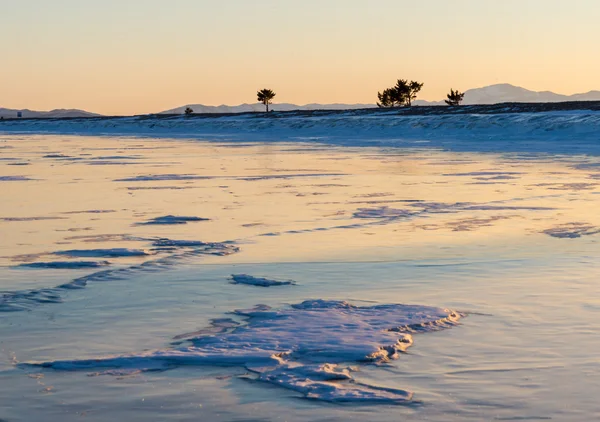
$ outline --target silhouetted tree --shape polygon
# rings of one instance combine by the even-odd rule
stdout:
[[[268,114],[269,110],[269,104],[271,104],[273,99],[276,95],[277,94],[273,91],[269,89],[263,89],[257,92],[257,100],[266,106],[266,111]]]
[[[193,109],[189,108],[191,107],[186,107],[185,112],[184,110],[185,115],[186,115],[190,116],[189,115],[193,114]]]
[[[396,91],[392,88],[387,88],[382,93],[378,91],[378,97],[379,101],[377,103],[378,107],[382,108],[389,107],[394,107],[396,104],[397,95]]]
[[[446,95],[448,99],[444,102],[449,106],[458,106],[463,100],[465,94],[460,92],[456,90],[451,89],[450,93]]]
[[[404,80],[398,80],[396,87],[404,91],[406,103],[405,103],[408,107],[412,106],[412,101],[416,99],[418,93],[422,88],[424,84],[414,81],[408,82]]]
[[[413,100],[417,98],[417,94],[421,89],[424,84],[414,81],[407,82],[409,81],[403,79],[399,79],[394,87],[386,89],[382,92],[378,92],[378,99],[377,106],[382,107],[411,106]]]

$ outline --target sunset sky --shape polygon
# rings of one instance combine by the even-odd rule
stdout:
[[[600,88],[600,1],[596,0],[376,0],[180,0],[168,2],[163,0],[0,0],[0,107],[37,109],[74,108],[114,115],[156,112],[190,103],[234,105],[255,102],[256,89],[267,87],[277,91],[276,102],[309,103],[375,103],[377,91],[393,84],[396,78],[416,79],[425,83],[419,99],[440,100],[452,86],[461,90],[505,82],[536,90],[551,90],[565,95]]]

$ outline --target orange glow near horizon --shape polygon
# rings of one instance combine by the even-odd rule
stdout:
[[[57,108],[78,108],[109,115],[150,113],[194,103],[209,105],[255,103],[257,89],[267,87],[277,91],[276,103],[374,103],[377,91],[393,84],[396,78],[414,79],[426,83],[418,98],[440,101],[451,88],[464,90],[497,83],[510,83],[537,91],[549,90],[566,95],[600,88],[600,57],[595,53],[600,35],[600,3],[593,0],[562,1],[558,0],[507,0],[500,2],[426,0],[421,2],[386,0],[373,3],[357,0],[302,1],[181,1],[175,6],[156,0],[120,2],[116,0],[88,3],[71,0],[6,2],[0,16],[0,34],[3,40],[0,73],[0,107],[45,110]]]

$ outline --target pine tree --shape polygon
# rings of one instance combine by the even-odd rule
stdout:
[[[378,92],[378,97],[379,101],[377,103],[378,107],[382,108],[393,107],[395,107],[394,106],[396,102],[396,91],[392,88],[388,88],[383,91],[383,93]]]
[[[415,81],[411,81],[410,83],[405,82],[405,92],[406,104],[408,107],[412,106],[412,101],[416,99],[418,93],[422,88],[424,84]]]
[[[257,97],[258,101],[265,105],[267,114],[269,111],[269,104],[271,104],[273,99],[276,95],[277,94],[273,91],[269,89],[263,89],[257,92]]]
[[[460,104],[463,100],[465,94],[460,92],[456,90],[451,89],[450,93],[446,95],[448,99],[444,102],[449,106],[459,106]]]

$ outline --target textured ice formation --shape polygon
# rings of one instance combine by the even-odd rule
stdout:
[[[177,250],[181,248],[187,248],[189,252],[198,255],[210,255],[225,256],[239,251],[239,247],[235,246],[233,242],[228,241],[224,242],[206,242],[191,240],[175,240],[164,238],[153,240],[154,251],[163,250]]]
[[[375,208],[359,208],[356,212],[352,213],[354,218],[371,219],[389,218],[387,219],[407,218],[413,216],[416,214],[414,210],[408,210],[391,208],[387,206]]]
[[[171,225],[186,224],[190,222],[209,221],[211,219],[193,216],[180,216],[168,215],[154,218],[148,221],[143,223],[138,224],[145,225]]]
[[[600,228],[586,223],[577,222],[573,222],[557,226],[543,231],[543,233],[556,238],[579,238],[583,236],[592,235],[600,233]]]
[[[454,231],[473,231],[485,227],[493,226],[493,223],[497,221],[510,219],[516,216],[493,216],[486,218],[468,218],[455,221],[451,221],[441,224],[423,224],[416,227],[425,230],[431,230],[448,229]]]
[[[42,158],[52,158],[63,159],[63,158],[67,159],[74,158],[74,157],[68,155],[57,153],[53,153],[51,154],[47,154],[42,156]]]
[[[230,276],[233,284],[244,284],[263,287],[279,286],[286,285],[292,285],[296,284],[294,281],[290,280],[281,281],[262,277],[255,277],[250,275],[244,274],[234,274]]]
[[[595,189],[598,185],[598,183],[541,183],[534,185],[540,187],[546,187],[551,190],[559,190],[576,191],[591,190]]]
[[[41,268],[64,269],[77,269],[96,268],[106,266],[111,264],[107,261],[56,261],[54,262],[42,262],[26,263],[18,265],[19,267],[32,268]]]
[[[111,210],[97,209],[95,210],[90,210],[72,211],[62,213],[64,214],[99,214],[110,213],[114,213],[117,211],[115,210]]]
[[[8,217],[0,218],[0,221],[9,222],[21,222],[36,221],[53,220],[57,220],[66,219],[65,217],[51,216],[42,216],[38,217]]]
[[[136,186],[134,187],[127,187],[127,190],[133,191],[144,190],[176,190],[193,189],[196,187],[192,186]]]
[[[408,218],[426,214],[457,213],[463,211],[515,211],[519,210],[536,211],[541,211],[556,210],[552,207],[528,206],[517,206],[498,203],[484,203],[480,204],[468,202],[445,203],[443,202],[407,201],[400,201],[405,203],[407,207],[414,208],[409,210],[405,209],[399,209],[386,206],[367,208],[358,208],[353,214],[353,218],[382,220],[384,222],[390,222],[399,219]]]
[[[128,155],[130,156],[122,155],[110,155],[106,156],[103,156],[91,157],[88,159],[93,160],[137,160],[142,159],[145,157],[138,155]]]
[[[93,249],[71,250],[59,251],[52,253],[56,255],[75,257],[127,257],[146,256],[151,254],[147,251],[139,249],[117,248],[110,248],[108,249]]]
[[[36,179],[32,179],[26,176],[0,176],[0,182],[5,181],[29,181],[34,180]]]
[[[498,177],[511,176],[522,175],[522,172],[515,172],[493,171],[477,171],[475,172],[459,173],[455,173],[443,174],[443,176],[457,176],[478,177]]]
[[[233,311],[235,315],[245,320],[238,325],[230,320],[216,320],[210,330],[177,337],[185,340],[185,347],[179,342],[173,344],[179,347],[141,353],[79,360],[60,360],[47,362],[19,364],[23,367],[43,367],[58,370],[95,370],[103,368],[126,370],[166,369],[183,365],[224,365],[243,366],[256,375],[256,379],[299,392],[306,398],[336,402],[406,403],[413,395],[404,389],[384,388],[360,382],[352,375],[355,370],[344,366],[350,364],[387,362],[398,358],[413,342],[411,333],[425,333],[455,326],[462,315],[449,310],[427,306],[395,304],[368,306],[357,306],[344,301],[318,300],[306,301],[280,309],[259,305],[250,309]]]
[[[137,238],[137,240],[144,240],[152,242],[156,247],[150,251],[154,256],[161,254],[160,258],[149,260],[138,265],[97,271],[87,275],[73,279],[56,287],[5,292],[0,292],[0,312],[9,312],[27,310],[39,305],[49,303],[61,303],[65,294],[68,290],[83,289],[93,282],[117,280],[130,278],[141,272],[155,272],[168,270],[183,260],[205,255],[225,256],[238,252],[240,248],[229,242],[174,241],[167,239],[145,239]],[[130,251],[126,249],[120,249],[105,249],[62,251],[77,256],[132,256],[130,255],[109,255],[118,251]],[[39,262],[28,264],[28,266],[49,268],[44,265],[54,265],[54,263],[43,263]],[[121,240],[120,236],[127,235],[112,235]],[[32,256],[32,258],[39,258],[40,254]],[[71,265],[75,263],[68,263],[62,265]],[[170,245],[164,247],[156,245]],[[91,236],[93,242],[95,237]]]
[[[269,370],[259,373],[258,380],[271,383],[303,394],[305,398],[333,402],[360,402],[390,404],[406,403],[412,399],[413,394],[405,390],[380,387],[358,382],[353,379],[348,368],[341,368],[337,365],[329,364],[314,364],[304,365],[288,363]]]
[[[169,181],[192,180],[201,180],[210,179],[213,177],[207,176],[202,176],[191,174],[163,174],[159,175],[142,175],[128,178],[116,179],[114,181],[121,182],[129,182],[152,181]]]
[[[204,242],[200,241],[190,240],[175,240],[166,238],[162,238],[154,241],[152,245],[156,247],[199,247],[209,245],[209,243]]]
[[[312,177],[331,177],[344,176],[347,174],[339,173],[305,173],[301,174],[291,174],[269,175],[247,176],[234,178],[238,180],[251,181],[256,181],[278,179],[305,178]]]

